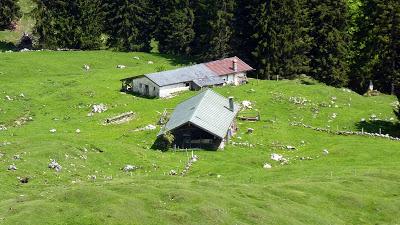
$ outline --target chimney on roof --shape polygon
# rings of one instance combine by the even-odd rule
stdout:
[[[233,113],[234,109],[234,97],[230,97],[228,98],[229,100],[229,111],[230,109]]]
[[[238,71],[237,63],[238,61],[235,57],[232,61],[232,67],[235,73],[236,72]]]

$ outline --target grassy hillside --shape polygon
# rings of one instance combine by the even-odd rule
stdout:
[[[294,120],[315,126],[343,130],[359,130],[362,126],[366,131],[398,134],[399,127],[390,118],[394,117],[391,104],[396,100],[393,96],[363,97],[349,91],[301,81],[253,81],[246,86],[217,88],[216,91],[226,96],[234,96],[237,101],[250,100],[261,113],[262,122],[239,122],[240,131],[233,141],[224,151],[196,151],[199,159],[186,177],[166,175],[172,169],[182,171],[187,159],[186,152],[160,152],[149,149],[158,131],[133,131],[149,124],[155,124],[162,109],[171,107],[197,93],[187,92],[168,100],[142,98],[119,93],[120,78],[155,71],[161,67],[168,69],[182,65],[182,60],[153,54],[101,52],[42,52],[0,53],[0,123],[9,129],[0,133],[0,152],[4,154],[0,159],[0,224],[400,224],[398,213],[400,206],[400,142],[377,138],[332,135],[290,125]],[[133,110],[137,118],[125,124],[104,126],[103,122],[106,118]],[[92,104],[105,103],[110,109],[104,113],[88,117]],[[272,153],[283,154],[290,162],[283,166],[269,158]],[[56,159],[64,168],[59,174],[46,167],[51,159]],[[126,163],[142,167],[133,173],[125,173],[120,170]],[[307,105],[295,104],[292,97],[309,100]],[[21,184],[16,177],[31,177],[29,184]],[[283,150],[280,145],[296,146],[296,151]],[[80,68],[87,63],[93,68],[87,73]],[[6,171],[10,164],[16,164],[18,171]],[[126,70],[115,69],[117,64],[128,65]],[[383,120],[368,122],[372,114]],[[262,169],[266,161],[273,166],[270,170]],[[254,134],[246,134],[247,128],[254,128]],[[360,124],[362,118],[366,119],[369,124]],[[329,155],[323,155],[323,149],[328,149]],[[310,156],[314,160],[299,160]],[[91,178],[92,174],[98,177],[94,182]],[[32,121],[22,122],[31,116]],[[57,129],[54,134],[49,129]],[[13,159],[18,154],[20,159]]]

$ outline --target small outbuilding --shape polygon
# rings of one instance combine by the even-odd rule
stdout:
[[[122,84],[122,90],[150,97],[158,97],[163,98],[168,97],[175,93],[190,90],[198,90],[207,87],[212,87],[226,85],[240,85],[247,82],[247,72],[251,71],[254,69],[248,65],[237,57],[233,57],[220,60],[185,67],[173,70],[165,71],[127,78],[121,80]]]
[[[188,148],[213,149],[224,148],[227,142],[237,131],[236,117],[239,110],[239,105],[234,102],[232,97],[226,98],[210,89],[207,89],[199,94],[179,104],[175,109],[167,123],[159,133],[158,137],[168,132],[170,132],[174,137],[174,141],[173,145],[177,148],[183,149]]]

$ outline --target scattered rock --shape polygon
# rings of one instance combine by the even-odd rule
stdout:
[[[83,68],[85,71],[89,71],[90,70],[90,66],[86,64],[85,65],[84,63]]]
[[[127,165],[125,166],[121,169],[125,172],[129,172],[133,171],[137,169],[139,169],[139,167],[132,165]]]
[[[25,98],[24,92],[23,94],[22,92],[19,96],[23,98]]]
[[[252,108],[252,103],[250,101],[244,100],[246,101],[242,101],[242,103],[241,103],[243,108],[246,109],[252,109],[253,107]]]
[[[81,131],[80,129],[76,129],[76,131],[74,131],[78,134],[82,132]]]
[[[15,160],[20,160],[21,159],[20,155],[14,155],[13,158]]]
[[[125,69],[127,67],[124,65],[117,65],[117,68],[120,69]]]
[[[97,178],[97,176],[95,175],[89,175],[88,178],[93,181],[95,181]]]
[[[11,171],[16,171],[17,169],[17,167],[13,164],[14,165],[9,165],[8,170]]]
[[[286,145],[286,149],[289,150],[296,150],[296,147],[288,145],[287,147]]]
[[[55,133],[57,130],[53,128],[54,129],[48,130],[52,133]]]
[[[23,178],[19,178],[19,181],[24,184],[28,183],[30,178],[28,177],[21,177]]]
[[[5,154],[1,152],[0,153],[0,160],[3,156],[4,157]]]
[[[0,125],[0,131],[4,131],[7,130],[7,127],[3,126],[5,125]]]
[[[58,162],[57,164],[56,160],[50,160],[52,161],[48,164],[48,168],[53,169],[57,172],[61,172],[62,168],[62,167]]]
[[[329,153],[330,152],[326,149],[324,149],[323,152],[324,155],[328,155]]]
[[[174,176],[178,174],[177,171],[173,170],[170,170],[169,175]]]
[[[275,153],[271,154],[271,159],[275,161],[280,161],[284,158],[282,157],[284,156]]]
[[[252,128],[248,128],[247,131],[248,134],[252,134],[254,131],[254,129]]]
[[[133,131],[143,131],[154,130],[158,128],[154,125],[149,124],[149,125],[146,126],[142,128],[139,128]]]
[[[5,98],[9,101],[13,101],[13,100],[10,96],[6,95]]]
[[[107,106],[102,103],[101,104],[95,105],[92,106],[92,113],[101,113],[107,111],[108,107],[107,109]]]
[[[266,163],[263,165],[264,170],[265,169],[271,169],[272,167],[270,164]]]
[[[154,64],[154,62],[152,61],[148,61],[148,64]]]
[[[140,60],[140,57],[136,56],[134,56],[133,59]]]

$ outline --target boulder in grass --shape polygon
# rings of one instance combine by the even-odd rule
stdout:
[[[92,113],[101,113],[107,111],[108,108],[107,107],[105,104],[101,103],[102,104],[94,105],[92,107]]]
[[[121,169],[125,172],[131,172],[139,168],[139,167],[132,165],[127,165],[125,166]]]
[[[177,171],[173,170],[170,170],[169,175],[174,176],[178,174]]]
[[[324,155],[328,155],[329,153],[330,152],[326,149],[324,149],[323,152]]]
[[[16,171],[17,169],[18,168],[14,165],[10,165],[8,168],[9,171]]]
[[[57,172],[61,172],[62,168],[62,167],[58,162],[57,164],[56,160],[50,160],[52,161],[48,164],[48,168],[53,169]]]
[[[127,67],[124,65],[117,65],[117,68],[120,69],[125,69]]]
[[[52,133],[55,133],[57,130],[53,128],[54,129],[48,130]]]
[[[272,167],[270,164],[266,163],[263,165],[264,170],[265,169],[271,169]]]
[[[275,153],[271,154],[271,159],[275,161],[280,161],[284,158],[282,157],[284,156]]]

